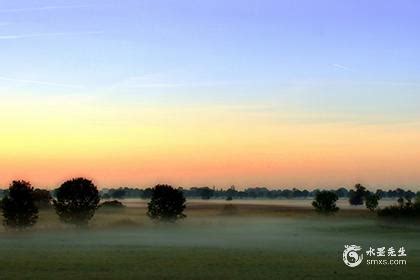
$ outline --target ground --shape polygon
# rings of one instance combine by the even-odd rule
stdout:
[[[145,202],[130,200],[124,202],[130,207],[121,210],[103,209],[99,210],[92,221],[89,229],[77,230],[60,223],[53,210],[41,210],[39,223],[32,231],[17,233],[0,229],[0,279],[177,279],[392,279],[417,279],[420,274],[420,223],[413,221],[382,220],[363,208],[343,209],[336,215],[326,217],[316,214],[310,207],[310,201],[298,202],[249,201],[245,202],[237,201],[231,203],[223,201],[191,201],[187,208],[187,218],[179,223],[166,225],[152,223],[145,215]],[[405,247],[407,251],[407,265],[393,266],[373,265],[369,266],[365,263],[355,268],[346,267],[342,260],[344,245],[360,244],[364,249],[368,247]]]

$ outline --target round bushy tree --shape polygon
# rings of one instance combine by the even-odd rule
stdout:
[[[73,224],[79,226],[86,226],[88,222],[94,215],[100,200],[99,193],[96,186],[91,182],[93,181],[83,178],[74,178],[76,179],[69,180],[62,184],[56,191],[56,200],[53,201],[56,212],[63,222]]]
[[[37,222],[38,216],[38,210],[35,204],[33,196],[34,191],[29,182],[23,181],[13,181],[9,188],[8,193],[3,199],[1,204],[3,212],[4,221],[4,225],[11,228],[23,229],[29,227],[33,226]]]
[[[379,203],[378,202],[380,198],[377,194],[372,193],[368,192],[365,197],[365,202],[366,208],[373,212],[377,208]]]
[[[152,189],[152,193],[151,200],[148,204],[148,210],[147,214],[151,219],[163,221],[168,221],[172,222],[178,219],[186,217],[183,213],[186,206],[185,203],[186,200],[181,190],[174,189],[172,186],[166,185],[157,185]]]
[[[332,191],[321,191],[316,193],[315,197],[315,201],[313,201],[312,205],[318,212],[327,214],[332,213],[333,213],[339,210],[340,209],[336,206],[336,202],[338,199],[338,197],[336,193]]]
[[[352,205],[363,205],[364,199],[366,195],[367,192],[365,187],[364,186],[360,184],[356,184],[354,188],[357,190],[351,190],[349,193],[349,203]]]

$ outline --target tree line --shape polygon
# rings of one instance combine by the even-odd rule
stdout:
[[[379,208],[379,201],[383,196],[382,192],[378,190],[375,192],[370,192],[362,184],[357,184],[349,193],[349,201],[350,205],[364,205],[372,212],[376,212],[378,216],[387,217],[402,217],[406,218],[411,217],[420,217],[420,191],[416,195],[410,191],[408,192],[399,192],[399,197],[397,201],[397,205],[393,205],[382,208]],[[323,190],[316,193],[312,205],[319,213],[330,214],[337,212],[339,208],[336,203],[339,198],[336,192]]]
[[[321,189],[310,190],[293,188],[291,189],[270,189],[263,187],[259,187],[247,188],[243,190],[238,190],[234,185],[227,189],[218,189],[214,187],[208,187],[176,188],[183,192],[185,198],[200,199],[224,199],[228,198],[237,199],[276,199],[313,198]],[[120,187],[99,190],[99,194],[102,199],[116,199],[133,198],[150,199],[152,195],[153,187],[142,188]],[[396,189],[386,190],[378,189],[375,193],[381,198],[386,198],[397,199],[403,197],[413,199],[419,192],[416,193],[410,190],[406,190],[402,188],[394,188]],[[346,198],[353,197],[359,183],[352,188],[347,188],[343,187],[332,190],[339,198]],[[50,195],[55,197],[58,189],[50,191],[38,188],[34,190],[37,195],[41,197]],[[0,197],[7,195],[7,190],[0,189]],[[356,200],[354,204],[357,204]]]
[[[214,187],[193,187],[188,189],[184,188],[179,188],[184,194],[185,198],[202,199],[224,199],[228,198],[237,199],[281,199],[304,198],[312,198],[322,190],[318,189],[310,191],[305,189],[301,190],[296,188],[290,189],[270,189],[263,187],[259,187],[247,188],[243,190],[237,190],[234,185],[227,189],[217,189]],[[118,188],[103,189],[100,192],[102,199],[114,199],[135,198],[150,199],[152,192],[152,188],[137,188],[122,187]],[[410,190],[405,190],[401,188],[397,188],[393,190],[386,190],[379,189],[375,192],[382,198],[394,198],[407,197],[414,198],[417,194]],[[338,198],[345,198],[352,197],[356,189],[349,189],[342,187],[331,191],[337,194]]]

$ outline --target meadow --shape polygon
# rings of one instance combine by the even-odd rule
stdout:
[[[78,230],[60,222],[53,210],[41,210],[39,222],[33,229],[23,232],[0,231],[0,279],[288,279],[417,279],[420,274],[420,223],[412,220],[400,221],[379,218],[362,207],[344,207],[335,215],[323,216],[316,213],[310,206],[310,201],[287,200],[281,201],[209,201],[189,200],[186,211],[187,218],[174,224],[155,224],[146,215],[146,202],[141,200],[125,200],[125,209],[99,209],[91,222],[89,229]],[[342,260],[344,245],[358,244],[363,247],[404,246],[407,250],[407,264],[398,266],[370,265],[363,264],[355,268],[346,267]]]

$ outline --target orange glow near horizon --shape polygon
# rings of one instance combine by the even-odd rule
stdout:
[[[222,109],[204,110],[199,114],[198,110],[185,108],[166,110],[136,110],[128,107],[121,111],[93,111],[88,107],[79,107],[77,113],[71,111],[71,106],[60,111],[46,111],[39,109],[17,115],[14,109],[0,113],[4,121],[0,154],[0,185],[7,186],[12,179],[27,179],[37,186],[53,188],[66,179],[82,175],[92,179],[101,187],[118,186],[148,186],[158,183],[168,183],[187,187],[199,185],[222,187],[235,185],[240,188],[250,186],[285,187],[336,187],[360,182],[373,186],[414,186],[420,178],[417,168],[420,164],[420,130],[416,130],[413,124],[389,125],[316,123],[310,124],[286,122],[278,123],[270,115],[246,116],[232,113]]]

